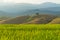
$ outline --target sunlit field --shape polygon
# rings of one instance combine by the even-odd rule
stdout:
[[[60,40],[60,24],[0,24],[0,40]]]

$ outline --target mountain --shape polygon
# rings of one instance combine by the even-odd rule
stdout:
[[[5,11],[0,11],[0,17],[3,16],[8,16],[8,13],[4,12]]]
[[[3,15],[7,15],[6,14],[11,17],[21,16],[24,15],[28,15],[29,13],[29,15],[32,14],[36,13],[37,12],[41,13],[45,14],[43,13],[52,14],[57,14],[58,15],[59,14],[60,16],[60,4],[59,4],[48,2],[40,4],[34,4],[22,3],[0,3],[0,12],[1,11],[6,13],[3,13]],[[0,13],[1,15],[0,16],[2,16],[2,14],[1,12]]]
[[[42,14],[50,14],[60,16],[60,7],[52,7],[48,8],[43,8],[30,10],[26,11],[25,13],[30,15],[31,14],[39,13]]]
[[[60,7],[60,4],[58,4],[50,2],[46,2],[44,3],[43,3],[39,5],[41,7],[39,8],[44,8],[55,7]]]

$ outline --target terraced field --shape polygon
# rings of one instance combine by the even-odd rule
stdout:
[[[56,18],[49,23],[51,24],[60,24],[60,18]]]
[[[18,24],[20,25],[16,24],[0,24],[0,40],[60,40],[60,24]]]
[[[4,20],[0,21],[0,24],[47,24],[51,22],[51,21],[59,17],[53,15],[49,15],[43,14],[45,15],[39,15],[27,16],[21,16],[14,18]],[[57,22],[56,23],[53,21],[56,25],[57,23],[60,24],[60,21],[55,21]],[[60,16],[59,19],[58,20],[60,19]],[[51,23],[51,24],[52,24],[53,23]]]

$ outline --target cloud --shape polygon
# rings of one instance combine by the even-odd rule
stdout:
[[[0,2],[10,2],[21,3],[32,3],[36,4],[37,3],[49,2],[60,3],[60,0],[0,0]]]

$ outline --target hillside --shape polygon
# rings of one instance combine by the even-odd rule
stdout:
[[[20,16],[22,17],[18,17],[10,19],[0,21],[0,24],[16,24],[25,23],[23,22],[29,18],[29,16]]]
[[[34,15],[32,16],[22,16],[10,19],[0,21],[0,24],[46,24],[50,22],[54,19],[56,18],[56,16],[50,15]]]
[[[49,23],[51,24],[60,24],[60,18],[56,18]]]
[[[55,18],[56,18],[56,16],[48,15],[38,15],[40,16],[36,16],[32,18],[34,19],[26,23],[31,24],[46,24],[50,22]]]

